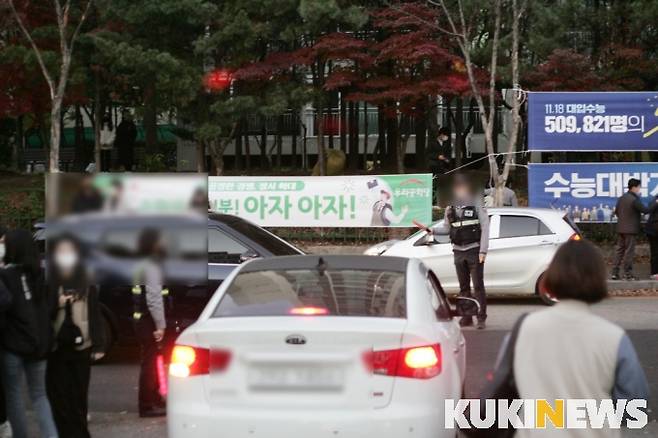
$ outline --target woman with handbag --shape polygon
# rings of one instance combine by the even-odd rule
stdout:
[[[520,326],[516,343],[510,342],[513,352],[513,379],[520,399],[545,399],[552,402],[558,399],[593,399],[599,401],[606,399],[648,399],[648,384],[635,350],[629,338],[623,329],[594,314],[589,306],[607,297],[606,267],[601,251],[589,241],[569,241],[559,248],[544,276],[543,293],[547,293],[560,300],[555,306],[527,315]],[[589,426],[584,429],[553,429],[550,423],[546,429],[518,429],[515,436],[521,438],[549,437],[580,438],[612,438],[621,436],[620,430],[608,428],[596,429]]]
[[[27,378],[28,393],[39,424],[41,438],[57,438],[58,434],[54,422],[45,387],[46,357],[52,345],[52,329],[50,314],[54,301],[44,286],[38,259],[36,246],[29,231],[20,229],[8,231],[5,237],[5,266],[0,269],[0,280],[11,293],[11,304],[4,314],[3,328],[0,332],[2,368],[7,414],[15,438],[27,438],[28,434],[24,399],[23,376]]]
[[[55,336],[55,345],[48,358],[47,377],[47,389],[59,435],[68,438],[90,438],[87,421],[91,359],[97,360],[103,357],[104,336],[103,321],[98,299],[97,289],[89,283],[82,261],[82,251],[79,242],[71,236],[62,236],[49,243],[50,254],[49,263],[49,287],[57,298],[57,306],[53,315]]]

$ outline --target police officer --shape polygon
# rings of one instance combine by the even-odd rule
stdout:
[[[481,306],[477,318],[477,329],[484,329],[487,315],[486,310],[486,295],[483,276],[485,260],[488,248],[489,226],[489,218],[480,196],[476,195],[470,182],[463,174],[457,174],[453,182],[453,201],[446,209],[444,222],[442,227],[436,227],[431,231],[435,234],[449,234],[453,249],[455,267],[460,287],[460,296],[472,297],[471,286],[472,281],[476,298]],[[460,320],[460,326],[472,326],[474,321],[470,315]]]
[[[139,416],[144,417],[154,417],[166,415],[166,408],[164,399],[160,392],[160,384],[158,377],[157,359],[160,352],[160,344],[164,337],[166,327],[165,310],[165,300],[168,296],[168,289],[163,286],[163,275],[161,264],[164,254],[161,236],[157,229],[147,228],[140,235],[138,244],[140,253],[144,260],[138,264],[135,274],[134,285],[132,289],[134,306],[133,317],[137,337],[140,343],[142,352],[139,382]]]

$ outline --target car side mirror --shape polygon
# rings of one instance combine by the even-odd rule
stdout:
[[[435,245],[439,243],[435,238],[435,236],[431,233],[426,233],[426,235],[417,240],[417,242],[413,245],[416,246],[428,246]]]
[[[251,250],[247,250],[247,251],[241,254],[240,257],[240,263],[243,263],[248,261],[259,257],[259,256],[255,251]]]
[[[460,296],[456,297],[457,302],[455,307],[453,311],[453,316],[466,317],[477,316],[479,313],[481,308],[479,303],[476,299],[468,297]]]

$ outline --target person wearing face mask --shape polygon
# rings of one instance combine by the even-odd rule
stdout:
[[[52,327],[50,315],[56,301],[44,285],[35,243],[30,232],[26,230],[18,229],[7,232],[4,239],[5,247],[4,267],[0,269],[0,280],[11,293],[11,304],[4,315],[4,321],[0,336],[2,369],[8,420],[11,424],[14,438],[28,438],[23,382],[25,376],[29,395],[39,426],[41,438],[57,438],[58,434],[53,418],[50,404],[46,392],[45,378],[46,370],[46,358],[52,346]]]
[[[452,245],[456,271],[460,287],[460,296],[472,297],[471,280],[476,297],[480,307],[477,317],[477,329],[484,329],[487,316],[486,310],[487,302],[483,274],[489,239],[489,218],[480,195],[476,196],[471,183],[465,175],[457,174],[453,182],[453,198],[451,204],[446,209],[443,224],[432,229],[426,228],[427,232],[437,235],[449,234]],[[459,321],[462,327],[473,325],[473,317],[465,316]]]
[[[91,283],[81,260],[82,253],[80,243],[73,236],[62,236],[49,243],[50,255],[48,277],[48,285],[53,295],[57,297],[57,306],[53,315],[55,338],[54,347],[49,356],[46,376],[47,390],[58,432],[61,437],[80,438],[89,438],[87,419],[88,408],[87,403],[90,378],[90,366],[92,358],[98,360],[103,357],[104,338],[103,319],[100,307],[97,288]]]
[[[163,272],[161,264],[163,255],[163,247],[161,234],[156,228],[146,228],[141,232],[138,243],[139,251],[143,259],[136,269],[133,290],[132,288],[134,307],[133,318],[136,332],[142,351],[138,401],[140,417],[154,417],[166,415],[165,402],[159,390],[159,384],[157,372],[157,359],[160,349],[160,344],[164,338],[166,326],[165,311],[165,300],[169,299],[168,289],[164,286]]]

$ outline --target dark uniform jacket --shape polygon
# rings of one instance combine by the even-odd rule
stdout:
[[[617,216],[618,220],[616,229],[618,234],[639,234],[641,230],[641,220],[642,214],[650,213],[656,206],[655,201],[651,207],[646,207],[641,200],[638,195],[630,191],[628,191],[618,199],[615,209],[615,215]]]
[[[54,302],[53,297],[48,294],[41,279],[30,279],[24,272],[22,266],[10,265],[0,269],[0,281],[4,284],[11,294],[11,303],[5,313],[2,329],[0,333],[0,343],[2,348],[15,354],[30,359],[43,359],[49,352],[53,341],[52,325],[50,317]]]

